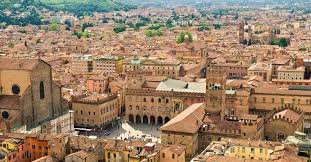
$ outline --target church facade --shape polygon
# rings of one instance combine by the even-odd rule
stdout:
[[[39,59],[13,59],[1,58],[0,61],[0,117],[11,129],[26,125],[29,129],[49,120],[61,115],[66,111],[62,103],[61,90],[60,86],[53,82],[52,77],[52,69],[50,65]]]

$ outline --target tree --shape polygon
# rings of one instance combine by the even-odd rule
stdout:
[[[205,23],[200,23],[198,29],[198,31],[202,31],[200,32],[204,31],[209,30],[208,25]]]
[[[49,28],[49,31],[58,31],[59,29],[59,24],[55,23],[52,23]]]
[[[72,27],[71,21],[68,19],[66,19],[64,23],[66,26],[70,28],[71,27]]]
[[[149,26],[148,29],[151,30],[157,30],[163,27],[163,25],[159,24],[154,24],[156,25]]]
[[[84,32],[86,28],[95,26],[91,23],[83,23],[82,26],[81,30],[83,31],[81,32]]]
[[[139,22],[135,24],[135,28],[139,28],[138,29],[141,27],[147,25],[143,22]]]
[[[145,33],[146,36],[149,37],[153,37],[154,36],[152,31],[150,30],[146,30]]]
[[[126,26],[124,25],[120,25],[115,27],[114,26],[113,31],[116,33],[124,32],[126,30]]]
[[[79,39],[82,38],[87,38],[91,37],[91,34],[86,31],[82,32],[84,31],[80,31],[78,32],[74,32],[74,36],[75,34]]]
[[[179,44],[184,42],[186,34],[188,36],[189,40],[189,42],[193,42],[193,38],[191,33],[188,31],[182,31],[179,35],[176,42]]]
[[[271,40],[271,43],[269,44],[273,45],[277,45],[281,47],[287,47],[288,45],[287,40],[285,38],[281,38],[278,40]]]
[[[279,45],[279,41],[275,40],[271,40],[271,43],[269,44],[274,45]]]
[[[168,29],[173,28],[174,27],[173,22],[171,19],[169,19],[165,22],[167,23],[165,24]]]
[[[287,40],[285,38],[281,38],[279,41],[279,46],[282,47],[287,47],[288,45]]]
[[[215,30],[216,29],[220,29],[221,27],[221,25],[219,24],[213,24]]]
[[[163,34],[163,29],[161,28],[157,30],[146,30],[145,33],[146,36],[149,37],[162,36]]]

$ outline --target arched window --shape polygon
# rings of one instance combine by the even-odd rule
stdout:
[[[45,95],[44,84],[42,80],[40,83],[40,99],[44,99],[45,97]]]

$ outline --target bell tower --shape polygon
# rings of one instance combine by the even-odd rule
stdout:
[[[225,92],[226,76],[226,71],[222,67],[213,65],[210,65],[210,67],[207,67],[206,87],[206,100],[205,98],[206,106],[205,108],[207,113],[220,114],[222,120],[224,119],[225,101],[226,96]]]
[[[240,21],[239,24],[239,43],[243,44],[244,42],[244,21]]]

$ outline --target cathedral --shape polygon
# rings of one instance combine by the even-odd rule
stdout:
[[[23,126],[27,126],[27,128],[32,128],[46,121],[54,118],[64,113],[65,109],[62,104],[61,90],[60,86],[53,82],[52,77],[52,69],[50,65],[39,59],[16,59],[0,58],[0,115],[1,121],[5,122],[7,127],[11,129],[15,129]]]

